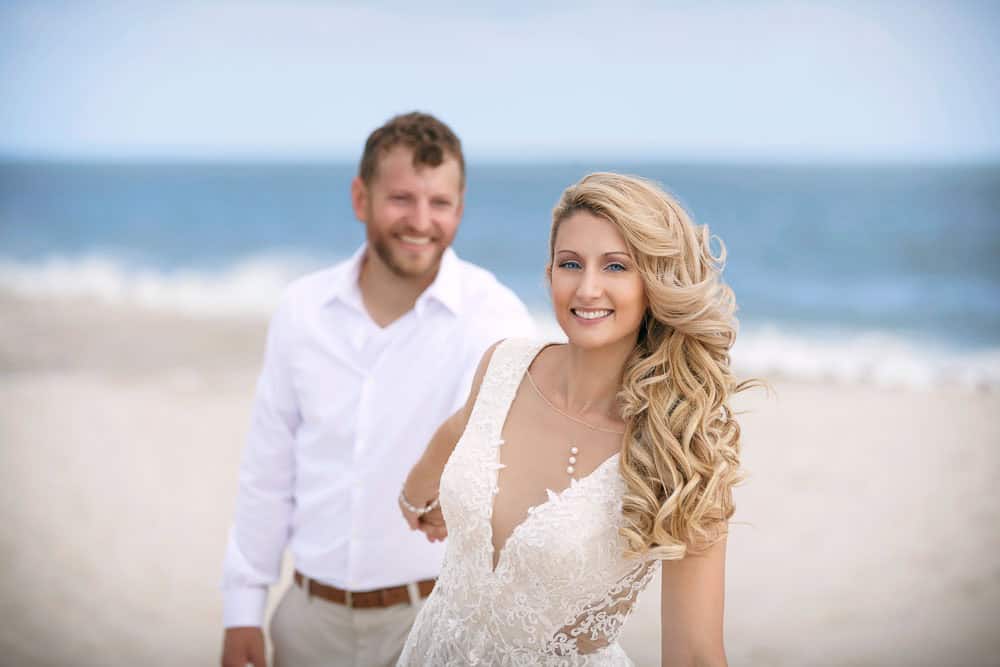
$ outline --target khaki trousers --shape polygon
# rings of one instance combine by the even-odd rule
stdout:
[[[414,620],[423,602],[417,599],[417,604],[405,603],[386,608],[368,609],[355,609],[314,597],[310,598],[303,589],[293,583],[283,596],[271,620],[270,634],[274,649],[273,667],[391,667],[395,666]]]

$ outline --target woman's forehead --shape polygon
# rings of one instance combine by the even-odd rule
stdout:
[[[613,253],[630,254],[623,235],[615,224],[588,211],[577,211],[561,222],[557,231],[554,246],[555,252],[566,251],[588,254],[604,254]]]

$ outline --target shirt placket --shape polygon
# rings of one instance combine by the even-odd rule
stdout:
[[[388,337],[389,331],[372,326],[366,333],[360,356],[363,360],[360,383],[355,436],[353,446],[353,461],[362,462],[370,450],[376,425],[373,420],[377,417],[376,374],[380,359],[391,342]],[[365,509],[366,499],[366,484],[361,472],[367,467],[358,463],[355,467],[355,477],[350,490],[350,512],[351,522],[350,545],[348,564],[348,578],[351,590],[359,590],[358,566],[368,557],[365,552],[367,522]]]

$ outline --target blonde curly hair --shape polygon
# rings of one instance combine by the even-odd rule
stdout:
[[[713,254],[709,228],[695,225],[679,203],[654,183],[643,178],[610,173],[592,173],[565,190],[553,211],[550,238],[550,261],[560,223],[581,209],[611,222],[621,231],[641,275],[649,305],[638,334],[637,344],[625,366],[619,399],[626,428],[620,464],[626,490],[623,500],[624,527],[621,532],[628,556],[671,560],[702,552],[725,536],[734,509],[731,489],[742,479],[739,463],[740,429],[729,407],[730,396],[758,382],[737,382],[730,370],[730,353],[737,331],[734,293],[720,280],[726,254],[720,239],[718,254]]]

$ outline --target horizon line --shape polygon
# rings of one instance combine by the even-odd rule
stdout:
[[[786,166],[1000,166],[1000,153],[956,156],[928,154],[857,155],[819,153],[811,155],[696,154],[656,155],[648,154],[605,154],[598,152],[591,154],[561,154],[554,152],[549,155],[483,153],[467,151],[464,156],[468,167],[470,162],[493,165],[529,166],[564,165],[597,162],[638,165],[642,164]],[[0,151],[0,163],[136,165],[202,164],[209,165],[266,164],[283,165],[357,165],[361,155],[302,153],[190,153],[113,153]]]

